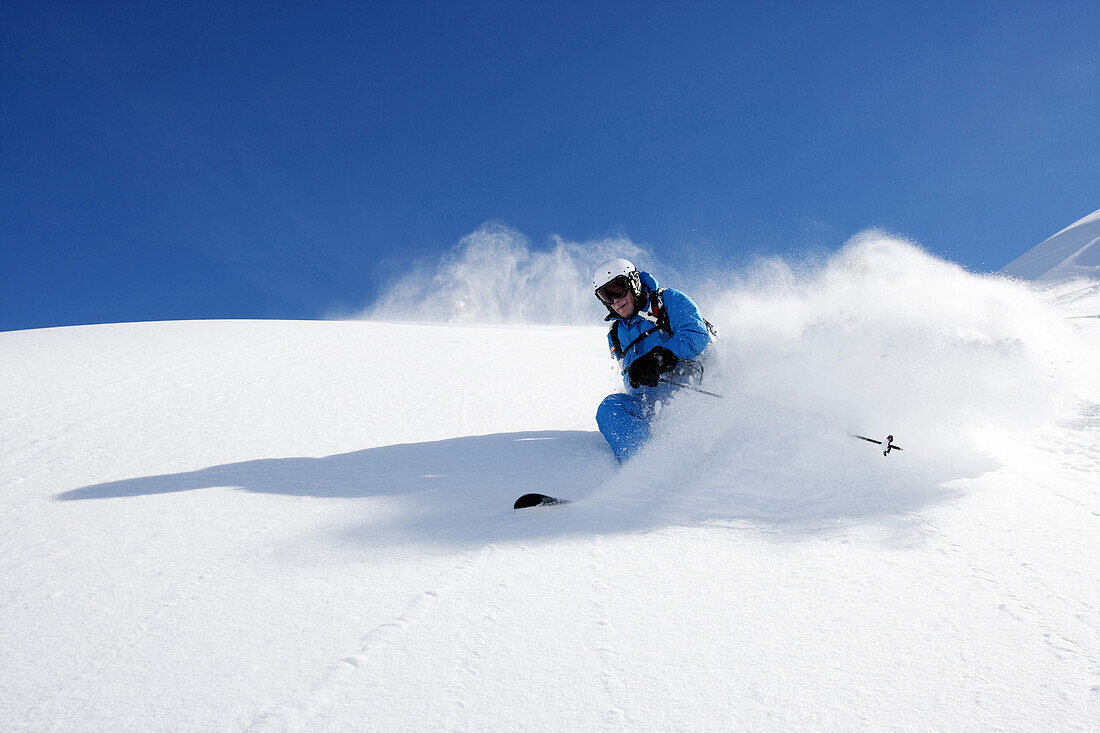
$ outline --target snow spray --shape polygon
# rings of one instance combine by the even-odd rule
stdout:
[[[612,237],[579,243],[553,237],[548,248],[537,248],[519,232],[499,222],[486,224],[460,241],[458,245],[435,262],[416,265],[388,287],[378,301],[360,315],[364,319],[456,323],[593,325],[600,323],[606,312],[589,289],[591,271],[598,263],[611,257],[625,257],[637,262],[656,264],[654,257],[625,237]]]
[[[1074,337],[1069,321],[1023,284],[999,276],[976,275],[933,256],[911,243],[872,230],[856,237],[816,269],[798,272],[778,258],[760,262],[748,271],[728,274],[718,295],[700,300],[704,311],[721,332],[704,387],[726,396],[722,401],[684,392],[663,412],[650,446],[625,468],[617,486],[659,493],[667,507],[680,506],[687,519],[748,518],[781,521],[817,520],[906,511],[952,490],[952,482],[996,469],[997,465],[980,445],[1007,431],[1019,434],[1046,426],[1073,404]],[[850,440],[852,435],[887,435],[904,436],[905,453],[878,460]]]

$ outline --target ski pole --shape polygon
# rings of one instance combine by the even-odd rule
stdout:
[[[893,443],[894,435],[888,435],[885,440],[879,440],[856,434],[850,436],[859,439],[885,447],[883,455],[887,457],[892,450],[903,450],[901,447]],[[689,389],[706,395],[725,400],[726,398],[722,395],[702,389],[693,385],[662,377],[659,381],[670,385]]]
[[[901,447],[893,444],[894,436],[889,434],[884,441],[878,440],[860,435],[853,434],[852,437],[880,445],[885,445],[885,449],[882,455],[887,456],[891,450],[903,450]]]
[[[660,381],[676,387],[686,388],[706,395],[721,399],[727,399],[722,395],[708,391],[689,384],[675,381],[668,378],[661,378]]]

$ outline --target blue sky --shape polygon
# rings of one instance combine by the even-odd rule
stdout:
[[[544,247],[553,234],[575,241],[622,234],[670,260],[692,256],[726,264],[773,252],[793,259],[837,247],[859,230],[878,225],[976,271],[994,270],[1100,204],[1100,2],[779,2],[707,2],[5,3],[0,18],[0,330],[97,322],[210,317],[307,318],[363,306],[411,260],[443,253],[486,221],[501,220]]]

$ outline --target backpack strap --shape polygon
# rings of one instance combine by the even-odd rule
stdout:
[[[671,331],[670,320],[667,311],[664,306],[663,296],[664,288],[652,292],[651,296],[652,304],[652,314],[656,320],[658,327],[664,330],[671,335]],[[707,330],[713,338],[718,338],[719,334],[717,328],[700,315]]]
[[[664,305],[663,295],[664,289],[662,288],[651,292],[650,296],[651,304],[651,314],[654,318],[658,328],[670,334],[672,333],[669,316]]]
[[[664,304],[663,296],[664,288],[649,292],[650,308],[649,319],[656,324],[654,328],[648,329],[632,341],[624,348],[621,344],[617,327],[620,320],[614,320],[611,325],[609,335],[612,345],[612,351],[616,359],[621,360],[629,349],[642,339],[657,330],[663,330],[671,336],[672,332],[669,316]],[[708,331],[714,339],[718,337],[718,331],[711,323],[704,318],[703,321]]]
[[[633,340],[625,347],[621,350],[621,355],[617,357],[619,359],[637,343],[658,329],[656,326],[646,330]]]
[[[609,335],[612,345],[612,353],[617,360],[621,360],[625,352],[622,348],[619,337],[617,328],[619,321],[615,319],[612,323],[610,328]]]

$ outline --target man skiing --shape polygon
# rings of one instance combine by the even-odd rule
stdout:
[[[611,259],[596,269],[592,282],[596,297],[606,306],[611,324],[608,339],[612,354],[619,362],[627,392],[608,395],[597,409],[597,424],[620,463],[631,457],[650,438],[650,424],[660,403],[669,399],[677,389],[677,384],[701,377],[702,365],[697,361],[711,342],[712,327],[701,315],[697,306],[686,294],[671,288],[659,289],[656,279],[646,272],[640,272],[626,259]]]

